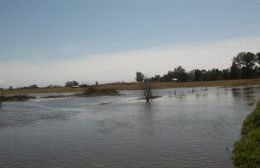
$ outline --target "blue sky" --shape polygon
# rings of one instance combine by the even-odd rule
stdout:
[[[13,65],[14,68],[25,62],[29,64],[26,66],[37,67],[41,62],[47,65],[56,62],[71,61],[99,57],[114,57],[111,53],[142,52],[144,50],[151,50],[168,47],[173,48],[180,45],[195,45],[199,43],[208,44],[224,42],[234,39],[233,41],[246,41],[251,38],[252,45],[251,46],[241,43],[241,48],[260,51],[260,48],[249,48],[255,43],[259,41],[254,38],[260,37],[260,24],[259,20],[260,16],[260,0],[254,0],[177,0],[64,0],[0,0],[0,63],[2,66],[1,72],[10,72],[6,65]],[[38,79],[32,75],[20,74],[18,72],[11,74],[14,76],[0,76],[1,83],[16,85],[29,84],[25,82],[30,79],[35,82],[46,83],[55,81],[49,80],[47,74],[45,79]],[[63,82],[74,76],[59,78],[58,71],[56,77],[57,82]],[[95,75],[100,76],[93,71],[93,75],[87,74],[91,81],[95,80]],[[105,79],[110,81],[117,80],[127,80],[118,76],[114,79]],[[195,68],[191,60],[190,64],[185,65],[188,69]],[[76,78],[83,82],[89,80],[79,76]],[[225,67],[227,63],[220,62],[218,67]],[[16,76],[27,76],[18,80],[15,80]],[[149,56],[140,54],[140,57],[149,59]],[[138,70],[143,70],[140,68],[135,70],[130,68],[133,74]],[[178,64],[179,57],[176,56],[175,63]],[[202,65],[208,64],[201,59]],[[128,80],[131,80],[132,76],[128,76]],[[103,79],[101,75],[97,80]],[[75,75],[79,71],[75,70]],[[166,69],[162,69],[159,73]],[[151,73],[155,73],[154,69]],[[235,55],[230,55],[231,58]]]

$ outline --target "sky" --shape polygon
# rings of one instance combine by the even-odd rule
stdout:
[[[63,84],[69,80],[76,80],[82,83],[90,83],[96,81],[105,82],[134,81],[136,71],[140,71],[150,76],[157,74],[163,74],[179,65],[188,70],[199,68],[209,69],[214,68],[227,68],[231,65],[232,59],[238,53],[242,51],[260,52],[260,46],[260,0],[157,0],[25,0],[0,0],[0,87],[17,86],[24,86],[32,84],[43,86],[51,84]]]

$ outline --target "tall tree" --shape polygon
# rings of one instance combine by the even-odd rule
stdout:
[[[181,66],[178,66],[178,67],[174,69],[173,74],[173,78],[177,78],[179,80],[177,81],[181,81],[184,82],[188,80],[188,74],[187,74],[185,69]]]
[[[142,82],[144,79],[144,74],[141,72],[136,72],[136,81],[138,82]]]
[[[259,66],[260,64],[260,52],[256,53],[256,59]]]
[[[248,52],[242,52],[240,53],[236,56],[236,58],[235,56],[233,61],[241,68],[241,74],[242,78],[251,78],[253,77],[254,69],[254,68],[256,64],[256,55],[254,53]]]
[[[257,71],[257,75],[260,76],[260,52],[256,53],[256,58],[258,65]]]

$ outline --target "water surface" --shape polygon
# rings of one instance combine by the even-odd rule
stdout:
[[[140,91],[122,91],[120,96],[107,96],[82,98],[73,97],[54,99],[38,99],[25,102],[16,102],[4,103],[0,111],[0,168],[18,167],[35,168],[69,168],[73,167],[82,168],[91,167],[95,168],[152,167],[168,168],[173,167],[207,167],[212,168],[227,167],[233,167],[231,157],[234,142],[239,139],[242,122],[247,114],[252,111],[255,102],[259,96],[260,92],[259,88],[245,87],[237,88],[220,88],[172,89],[154,90],[154,94],[163,96],[147,104],[142,100],[137,100],[140,96]]]

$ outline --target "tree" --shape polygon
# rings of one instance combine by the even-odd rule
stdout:
[[[210,70],[199,69],[195,69],[187,73],[183,67],[179,66],[172,71],[169,71],[165,74],[161,76],[157,75],[151,78],[152,81],[156,81],[167,82],[171,81],[176,78],[180,81],[184,82],[187,81],[198,81],[219,80],[238,79],[245,78],[243,79],[255,78],[259,76],[260,76],[260,52],[259,52],[255,54],[251,52],[239,52],[233,59],[232,64],[230,68],[221,70],[217,68],[214,68]]]
[[[189,72],[188,77],[190,81],[194,81],[195,79],[195,70],[193,70]]]
[[[221,80],[222,78],[222,72],[218,69],[214,68],[214,69],[207,71],[206,76],[205,75],[206,80]]]
[[[2,96],[0,94],[0,109],[2,105]]]
[[[143,91],[144,99],[145,97],[146,102],[149,102],[152,97],[152,93],[151,88],[152,90],[151,83],[151,79],[145,76],[144,77],[144,78],[142,82],[139,82],[140,87]]]
[[[230,70],[229,69],[226,69],[222,70],[222,76],[223,80],[227,80],[230,79]]]
[[[256,53],[256,59],[259,66],[260,64],[260,52]]]
[[[260,76],[260,52],[256,53],[256,58],[258,65],[257,71],[257,75]]]
[[[172,73],[172,77],[175,78],[179,79],[177,80],[183,82],[184,82],[188,80],[188,74],[187,74],[185,69],[183,68],[181,67],[183,66],[178,66],[177,69],[176,67]]]
[[[232,63],[232,65],[230,69],[230,78],[233,79],[239,79],[240,77],[240,70],[238,66],[234,60]]]
[[[160,75],[156,75],[150,79],[153,81],[160,81],[161,80],[161,76]]]
[[[35,84],[32,85],[30,85],[29,88],[35,89],[39,87]]]
[[[144,79],[144,74],[141,72],[136,72],[136,81],[138,82],[142,82]]]
[[[235,62],[235,63],[241,70],[241,77],[246,79],[251,78],[253,78],[254,70],[254,68],[256,64],[257,58],[256,60],[256,55],[254,53],[248,52],[243,52],[239,53],[235,58],[234,56],[233,62]]]
[[[194,81],[203,81],[207,79],[206,76],[207,71],[206,70],[202,70],[196,69],[194,71]]]
[[[255,65],[256,61],[256,57],[254,53],[248,52],[243,52],[239,53],[235,59],[235,60],[239,61],[238,62],[241,66],[242,67],[252,68]]]
[[[69,87],[78,86],[79,84],[77,81],[73,80],[74,81],[69,81],[65,83],[65,87]]]

